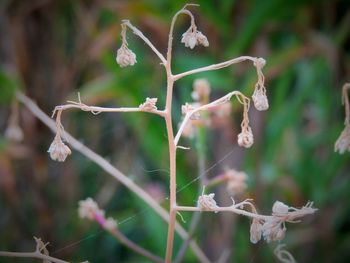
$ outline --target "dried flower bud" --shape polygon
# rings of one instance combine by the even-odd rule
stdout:
[[[93,220],[94,219],[96,214],[102,216],[104,216],[104,211],[100,209],[99,208],[96,202],[91,198],[86,198],[88,199],[79,201],[79,205],[78,212],[80,217],[83,218],[87,218],[91,220]]]
[[[192,111],[198,106],[200,106],[196,103],[190,104],[189,103],[185,103],[185,105],[182,105],[181,110],[183,115],[185,115]],[[190,119],[192,120],[196,120],[200,119],[200,114],[199,112],[195,112],[195,113],[191,115]]]
[[[68,146],[63,143],[61,138],[59,134],[56,134],[56,135],[48,150],[48,151],[50,154],[51,159],[54,160],[61,162],[64,162],[67,156],[71,154],[71,151]]]
[[[259,89],[257,88],[256,88],[252,96],[252,97],[254,104],[255,108],[260,111],[264,111],[268,109],[269,107],[268,99],[267,98],[265,89],[264,87]]]
[[[194,90],[191,94],[192,98],[197,101],[206,102],[208,101],[210,92],[210,86],[209,82],[205,79],[196,79],[193,84],[193,88]]]
[[[218,207],[215,200],[214,199],[215,194],[213,193],[208,194],[210,195],[204,195],[199,196],[198,201],[198,207],[202,209],[202,210],[211,211],[216,210],[214,209],[218,208]]]
[[[199,31],[198,30],[196,34],[197,38],[197,42],[201,45],[205,47],[208,47],[209,45],[209,43],[207,37]]]
[[[11,141],[15,142],[19,142],[23,140],[24,134],[23,136],[23,132],[19,125],[14,123],[10,123],[8,127],[6,128],[5,133],[5,138],[6,138]]]
[[[130,50],[125,44],[122,44],[121,48],[119,48],[117,52],[116,61],[120,66],[121,67],[132,66],[137,62],[135,53]]]
[[[345,128],[340,135],[335,144],[334,149],[335,152],[340,152],[338,153],[342,154],[347,151],[349,151],[350,153],[350,126],[348,125],[346,125]]]
[[[272,241],[277,241],[282,240],[285,236],[286,228],[283,223],[283,221],[278,218],[274,217],[269,218],[271,219],[266,220],[264,224],[262,226],[262,233],[264,238],[268,243]]]
[[[244,130],[239,134],[238,135],[238,145],[246,148],[250,148],[254,142],[254,140],[252,132],[250,127],[249,127],[245,130]]]
[[[224,175],[227,181],[227,186],[226,188],[228,192],[232,195],[236,195],[242,193],[246,188],[247,187],[246,182],[247,177],[246,173],[237,171],[233,169],[230,169],[225,171]]]
[[[184,43],[185,45],[185,47],[190,47],[192,50],[197,44],[197,40],[195,32],[187,31],[182,35],[182,38],[181,43]]]
[[[181,44],[182,43],[186,44],[185,45],[185,47],[189,47],[192,49],[197,45],[199,44],[205,46],[205,47],[209,46],[209,43],[205,35],[203,35],[199,30],[198,32],[195,26],[191,26],[182,36]]]
[[[149,98],[147,97],[145,102],[144,103],[139,105],[139,108],[143,111],[152,111],[157,110],[156,104],[157,102],[157,98]]]
[[[262,234],[262,224],[257,219],[253,219],[250,229],[250,239],[251,243],[255,244],[259,241],[260,241]]]
[[[289,207],[283,203],[279,201],[276,201],[273,206],[272,209],[273,215],[284,215],[288,213],[289,209]]]

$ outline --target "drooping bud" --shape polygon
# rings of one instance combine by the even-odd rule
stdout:
[[[264,87],[259,89],[257,88],[256,88],[252,96],[252,97],[254,104],[255,108],[260,111],[264,111],[268,109],[269,107],[268,98],[267,100],[266,91]]]
[[[135,53],[130,50],[125,44],[121,44],[123,45],[118,49],[116,58],[116,62],[120,65],[120,67],[132,66],[137,62]]]
[[[341,154],[346,153],[344,152],[349,151],[350,153],[350,126],[348,125],[347,124],[337,140],[335,144],[334,149],[335,152],[339,152]]]
[[[207,38],[204,34],[199,31],[197,31],[197,29],[195,25],[191,25],[191,26],[182,36],[181,43],[184,43],[186,48],[187,47],[188,47],[192,49],[197,45],[199,44],[205,46],[203,47],[208,47],[209,45],[208,39]]]
[[[250,239],[251,243],[255,244],[260,241],[262,234],[262,224],[257,219],[253,219],[250,229]]]
[[[254,141],[254,139],[251,128],[248,125],[248,128],[243,130],[242,131],[239,135],[238,133],[238,145],[242,147],[249,148],[253,145]]]
[[[59,134],[56,134],[56,135],[48,150],[48,151],[50,154],[51,159],[56,161],[63,162],[64,162],[67,156],[71,154],[71,151],[68,146],[63,143],[61,138]]]

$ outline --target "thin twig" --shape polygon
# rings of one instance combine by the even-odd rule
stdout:
[[[137,28],[131,24],[129,20],[123,20],[122,23],[127,26],[132,30],[134,34],[141,38],[154,52],[160,59],[162,62],[164,66],[168,63],[167,62],[165,58],[157,49],[145,35]]]
[[[0,256],[7,257],[13,257],[30,258],[34,258],[44,260],[46,260],[50,262],[61,263],[70,263],[67,261],[62,260],[46,255],[43,254],[38,251],[32,252],[14,252],[0,251]]]
[[[177,80],[186,76],[206,71],[216,70],[224,68],[230,66],[230,65],[239,63],[244,61],[249,60],[253,62],[257,61],[259,58],[248,56],[242,56],[237,58],[236,58],[223,62],[216,64],[214,64],[207,66],[191,70],[181,73],[177,74],[173,76],[174,80]]]

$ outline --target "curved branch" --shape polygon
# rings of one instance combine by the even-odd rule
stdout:
[[[174,81],[175,81],[186,76],[191,75],[197,73],[208,71],[221,69],[229,66],[233,64],[236,64],[244,61],[249,60],[255,63],[259,58],[255,57],[247,56],[242,56],[237,58],[236,58],[223,62],[217,64],[213,64],[208,66],[203,67],[177,74],[173,76]]]
[[[249,101],[251,101],[240,92],[238,91],[233,91],[218,99],[208,104],[203,105],[188,112],[185,116],[184,120],[183,120],[177,133],[174,140],[175,145],[177,145],[180,138],[187,123],[194,114],[200,111],[207,110],[214,107],[221,105],[226,102],[230,100],[232,96],[236,96],[238,100],[241,104],[246,105],[247,103],[247,111],[249,108]],[[244,99],[242,101],[241,97],[242,98]]]
[[[188,6],[194,4],[187,4],[180,10],[175,14],[172,20],[169,32],[168,42],[167,59],[167,60],[170,66],[171,65],[172,51],[173,33],[175,23],[177,19],[180,14],[185,14],[189,16],[191,20],[191,25],[194,25],[194,18],[192,14],[189,10],[185,9]]]
[[[132,30],[134,34],[141,38],[154,52],[160,59],[161,60],[163,65],[166,65],[167,63],[166,59],[165,58],[151,42],[140,30],[131,24],[129,20],[122,20],[122,23],[127,26]]]

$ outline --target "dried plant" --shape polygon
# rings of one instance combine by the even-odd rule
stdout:
[[[160,111],[156,105],[158,98],[147,98],[137,107],[110,108],[85,105],[79,97],[78,102],[70,101],[55,108],[52,117],[56,117],[55,125],[31,100],[19,93],[17,97],[23,103],[40,119],[56,132],[54,139],[48,151],[52,159],[62,162],[71,154],[71,150],[63,143],[62,138],[74,149],[80,152],[95,162],[141,198],[164,219],[168,222],[167,244],[166,249],[165,262],[171,262],[173,258],[174,233],[176,230],[185,241],[190,240],[190,236],[176,221],[176,215],[183,211],[200,212],[229,212],[249,217],[253,220],[250,229],[250,241],[255,244],[263,238],[267,242],[283,240],[286,233],[286,223],[295,223],[304,216],[315,213],[316,209],[312,207],[312,201],[308,203],[300,209],[288,206],[281,202],[277,201],[273,205],[271,215],[259,215],[251,199],[249,199],[236,203],[232,197],[232,205],[224,207],[218,205],[214,198],[214,193],[205,194],[204,191],[198,198],[196,206],[178,205],[177,200],[176,177],[176,150],[186,148],[178,144],[183,135],[188,134],[187,129],[192,122],[201,121],[203,112],[217,112],[224,115],[231,110],[228,103],[234,96],[243,107],[243,113],[240,132],[237,137],[238,145],[249,149],[254,143],[253,131],[250,126],[248,113],[250,106],[250,98],[238,91],[233,91],[213,101],[209,101],[210,88],[209,83],[203,79],[195,81],[192,97],[197,102],[192,104],[187,103],[181,107],[183,118],[179,125],[176,134],[173,127],[172,107],[174,83],[178,80],[197,73],[221,69],[241,62],[250,61],[256,69],[257,79],[252,97],[256,109],[260,111],[268,109],[269,105],[264,84],[264,76],[262,70],[266,62],[263,58],[243,56],[219,63],[175,74],[172,70],[172,57],[173,31],[178,16],[185,15],[190,18],[190,27],[182,36],[181,42],[191,49],[199,45],[209,47],[209,42],[207,38],[202,32],[198,31],[193,14],[187,8],[191,5],[186,5],[175,14],[171,23],[168,39],[168,47],[166,57],[162,54],[142,32],[127,20],[122,20],[122,46],[117,50],[116,62],[122,67],[133,66],[136,62],[136,54],[129,49],[126,37],[128,29],[144,41],[157,56],[164,68],[167,77],[166,100],[165,107]],[[165,120],[169,151],[170,191],[170,212],[166,211],[149,195],[139,186],[114,167],[110,163],[68,134],[64,129],[61,120],[62,112],[71,109],[78,109],[96,114],[104,112],[120,112],[124,113],[137,112],[145,112],[157,115]],[[105,218],[104,213],[91,198],[79,203],[79,212],[80,216],[94,221],[131,249],[157,262],[162,262],[163,260],[128,240],[118,229],[116,221],[110,218]],[[234,191],[242,192],[245,188],[244,177],[241,173],[238,177],[232,175],[224,177],[226,181]],[[211,262],[192,239],[189,244],[200,262]],[[218,112],[223,108],[225,109],[225,113]]]

